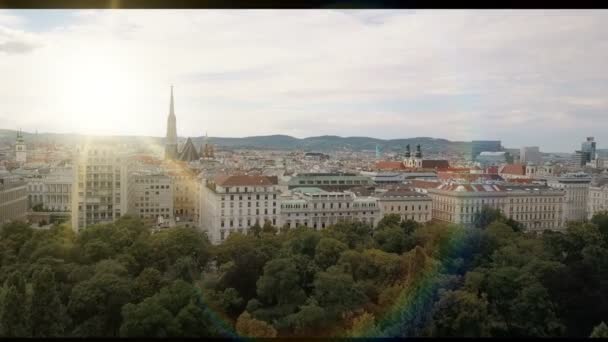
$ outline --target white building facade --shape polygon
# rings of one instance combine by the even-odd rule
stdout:
[[[564,212],[564,221],[584,221],[587,217],[588,202],[591,177],[584,173],[571,173],[569,174],[565,174],[560,177],[546,180],[548,186],[558,189],[563,189],[566,193]]]
[[[348,191],[340,192],[331,192],[322,190],[318,188],[297,188],[292,191],[291,197],[281,199],[281,217],[280,226],[288,228],[294,228],[300,226],[310,227],[316,229],[322,229],[340,222],[352,222],[356,221],[368,224],[374,228],[382,217],[377,198],[365,196],[357,196],[353,193]]]
[[[501,210],[505,216],[522,223],[525,229],[529,231],[556,230],[561,229],[564,223],[563,216],[566,195],[565,191],[534,185],[524,185],[472,184],[444,184],[434,189],[428,189],[428,193],[433,202],[433,219],[446,222],[457,223],[472,227],[475,215],[481,211],[483,207],[488,207]]]
[[[221,243],[233,232],[247,233],[250,228],[256,224],[263,225],[267,222],[278,227],[280,216],[279,192],[278,180],[276,176],[230,175],[228,176],[217,176],[212,179],[203,180],[200,193],[199,228],[205,231],[210,241],[215,244]]]

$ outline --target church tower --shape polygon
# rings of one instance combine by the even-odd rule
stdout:
[[[167,130],[165,142],[165,159],[170,159],[172,160],[178,157],[177,139],[176,126],[176,117],[174,111],[173,86],[171,86],[170,110],[167,122]]]
[[[16,161],[21,164],[26,162],[27,158],[27,154],[26,145],[23,136],[20,130],[17,135],[17,141],[16,139],[15,149]]]

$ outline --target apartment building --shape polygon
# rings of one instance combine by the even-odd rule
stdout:
[[[281,221],[280,225],[290,228],[294,228],[298,226],[304,226],[316,229],[321,229],[342,221],[357,221],[369,224],[374,228],[382,217],[377,199],[369,196],[358,196],[351,192],[332,192],[313,187],[293,188],[291,195],[286,198],[281,198]]]
[[[587,217],[588,202],[591,177],[584,173],[580,172],[578,173],[571,173],[565,174],[559,177],[555,177],[547,180],[547,185],[553,188],[559,189],[563,189],[566,193],[564,213],[564,221],[584,221]]]
[[[5,170],[0,170],[0,225],[15,220],[25,220],[27,215],[28,203],[27,187],[25,182],[19,179],[13,177]]]
[[[73,171],[71,168],[60,168],[53,170],[42,179],[43,189],[42,205],[44,209],[52,211],[61,211],[66,212],[71,210],[72,186],[73,179],[72,175]]]
[[[588,203],[587,218],[590,219],[597,213],[601,212],[608,211],[608,178],[601,178],[595,179],[590,183]]]
[[[195,172],[187,167],[186,163],[174,163],[173,167],[169,168],[168,174],[172,181],[173,187],[173,213],[176,223],[185,223],[196,224],[199,222],[199,218],[201,183]]]
[[[145,222],[151,225],[162,227],[166,227],[171,226],[174,222],[173,192],[174,188],[172,178],[165,174],[159,173],[139,171],[130,173],[128,179],[128,187],[127,196],[128,200],[127,211],[130,215],[141,218]]]
[[[117,219],[127,211],[127,175],[126,156],[120,152],[120,147],[110,143],[90,143],[77,147],[73,157],[72,216],[72,228],[76,231],[98,223],[109,223]]]
[[[420,223],[429,222],[432,218],[432,200],[428,195],[411,190],[399,190],[390,190],[378,195],[378,204],[380,208],[382,218],[383,217],[389,214],[396,214],[400,216],[402,220],[413,220]]]
[[[275,226],[279,225],[280,213],[278,178],[274,176],[231,175],[220,175],[210,179],[203,180],[200,193],[200,208],[199,227],[206,232],[211,242],[215,244],[222,242],[233,232],[245,233],[255,224],[263,225],[266,221]]]
[[[470,227],[473,223],[474,217],[484,206],[501,210],[508,217],[520,222],[528,231],[538,231],[548,229],[559,229],[563,227],[564,221],[564,207],[566,195],[565,191],[537,185],[494,184],[446,183],[434,188],[428,189],[428,193],[432,200],[432,217],[437,220],[446,222],[457,223]]]

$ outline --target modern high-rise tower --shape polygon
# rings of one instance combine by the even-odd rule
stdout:
[[[177,135],[176,128],[176,117],[174,111],[173,86],[171,86],[171,90],[170,107],[169,115],[167,121],[167,130],[165,142],[165,159],[176,159],[178,156]]]

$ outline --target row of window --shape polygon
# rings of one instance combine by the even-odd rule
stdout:
[[[237,207],[242,208],[243,206],[243,202],[238,202],[239,206]],[[234,204],[232,201],[230,204],[230,208],[234,208]],[[225,208],[225,203],[222,202],[221,204],[221,208]],[[247,207],[251,207],[251,202],[247,202]],[[256,207],[260,207],[260,202],[256,202]],[[264,202],[264,206],[267,207],[268,207],[268,202]],[[271,206],[276,207],[276,202],[273,202]]]
[[[224,201],[228,198],[231,201],[235,200],[235,195],[230,195],[229,197],[226,195],[222,196],[221,195],[221,200]],[[256,194],[255,198],[256,200],[260,200],[261,199],[261,195],[260,194]],[[242,195],[238,195],[238,199],[239,201],[243,200],[244,196]],[[264,197],[265,201],[269,199],[269,195],[265,193]],[[278,195],[274,194],[272,195],[272,199],[276,199]],[[251,200],[253,196],[249,195],[247,196],[247,200]]]
[[[395,211],[395,206],[390,206],[390,211],[393,212]],[[401,211],[401,205],[398,205],[397,208],[397,212]],[[408,211],[408,205],[404,205],[404,211]],[[411,205],[411,209],[412,211],[415,210],[415,205]],[[418,205],[418,210],[422,210],[422,205]],[[424,205],[424,210],[428,210],[428,205]],[[389,207],[385,205],[385,211],[389,211],[388,208]]]
[[[259,215],[260,213],[260,209],[256,209],[255,214],[255,215]],[[276,208],[273,208],[272,210],[272,214],[276,214]],[[223,210],[221,210],[221,216],[225,216],[225,211]],[[268,214],[268,210],[266,207],[264,210],[264,214]],[[251,215],[251,211],[249,208],[247,211],[247,215]],[[230,211],[230,216],[233,216],[234,214],[233,210]],[[238,215],[242,215],[242,211],[239,209]]]

